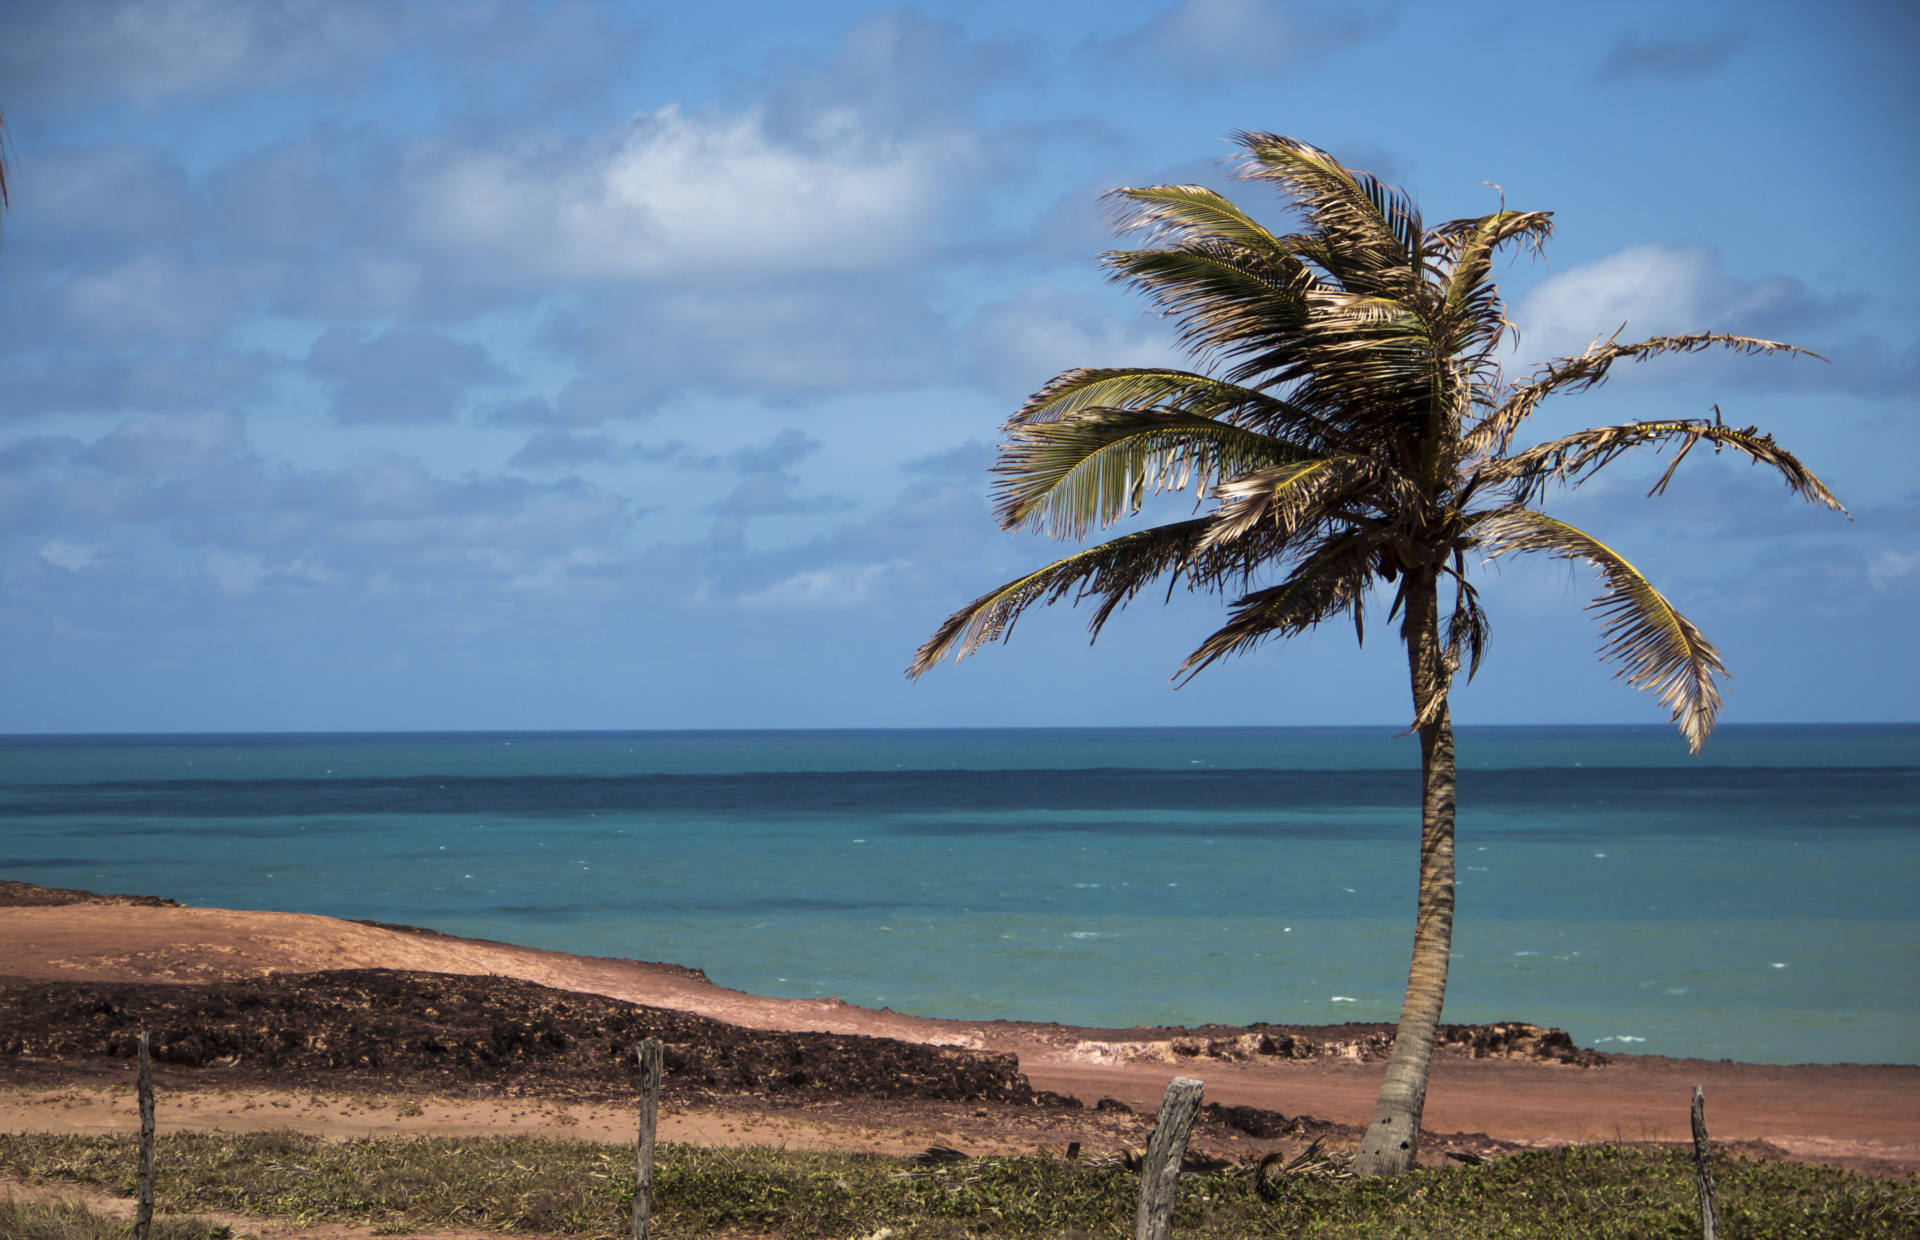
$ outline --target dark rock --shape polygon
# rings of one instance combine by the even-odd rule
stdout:
[[[156,1063],[244,1080],[292,1081],[313,1086],[428,1088],[451,1092],[490,1092],[536,1086],[544,1093],[583,1096],[629,1096],[637,1078],[636,1047],[649,1035],[663,1041],[664,1089],[669,1095],[738,1094],[994,1102],[1065,1106],[1070,1100],[1032,1090],[1012,1056],[871,1037],[751,1030],[687,1013],[551,989],[514,979],[376,970],[346,970],[206,984],[0,981],[0,1073],[25,1061],[132,1059],[139,1030],[149,1030]]]

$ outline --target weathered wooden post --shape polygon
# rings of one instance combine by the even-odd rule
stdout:
[[[149,1036],[148,1032],[142,1031],[138,1036],[137,1086],[140,1127],[137,1178],[137,1193],[133,1235],[134,1240],[148,1240],[154,1205],[155,1109]]]
[[[1191,1129],[1201,1102],[1203,1083],[1191,1078],[1177,1077],[1169,1083],[1141,1168],[1141,1181],[1134,1236],[1136,1240],[1170,1240],[1173,1210],[1183,1160]]]
[[[1710,1169],[1708,1133],[1704,1116],[1704,1097],[1702,1088],[1696,1084],[1693,1094],[1691,1109],[1691,1123],[1695,1160],[1695,1172],[1700,1203],[1703,1240],[1718,1240],[1717,1211]]]
[[[662,1072],[662,1043],[658,1038],[650,1037],[641,1042],[637,1052],[641,1079],[642,1100],[637,1145],[636,1182],[632,1213],[632,1229],[634,1240],[647,1240],[650,1226],[656,1133]]]

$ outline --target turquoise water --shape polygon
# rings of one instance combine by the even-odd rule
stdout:
[[[0,738],[0,876],[53,885],[161,894],[192,903],[397,921],[564,950],[694,964],[724,985],[784,996],[825,996],[930,1015],[1107,1024],[1394,1019],[1404,981],[1417,860],[1417,747],[1384,728]],[[1699,759],[1661,728],[1470,728],[1460,730],[1459,908],[1447,1018],[1555,1023],[1601,1049],[1776,1062],[1920,1062],[1920,726],[1724,727]]]

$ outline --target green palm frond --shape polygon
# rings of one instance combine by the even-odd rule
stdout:
[[[1298,261],[1279,239],[1225,197],[1206,187],[1195,185],[1160,185],[1148,187],[1115,189],[1106,195],[1116,231],[1143,233],[1149,247],[1178,246],[1204,240],[1225,241],[1253,252],[1283,270],[1298,268]]]
[[[1481,472],[1488,483],[1509,485],[1522,499],[1551,481],[1576,485],[1620,456],[1646,444],[1660,448],[1678,442],[1678,450],[1649,495],[1663,493],[1683,459],[1700,442],[1710,443],[1716,452],[1727,448],[1778,471],[1793,494],[1843,513],[1847,511],[1822,481],[1793,455],[1755,427],[1735,428],[1724,425],[1715,406],[1715,418],[1650,421],[1586,429],[1492,462]]]
[[[1473,530],[1480,543],[1492,557],[1517,551],[1540,551],[1559,558],[1586,561],[1598,570],[1607,588],[1592,605],[1604,631],[1600,656],[1621,665],[1619,673],[1632,687],[1655,693],[1672,712],[1672,718],[1694,752],[1700,751],[1722,702],[1716,680],[1728,675],[1714,646],[1622,555],[1580,529],[1527,508],[1513,507],[1489,513]]]
[[[1063,372],[1040,389],[1004,425],[1009,433],[1024,424],[1050,421],[1091,408],[1157,410],[1193,414],[1319,443],[1327,429],[1322,421],[1303,409],[1264,392],[1195,372],[1164,368],[1080,368]]]
[[[1230,575],[1224,557],[1215,554],[1210,564],[1198,547],[1209,521],[1198,518],[1131,533],[1059,560],[987,592],[951,615],[917,652],[906,673],[915,679],[950,655],[956,663],[985,643],[1006,640],[1019,616],[1033,603],[1053,603],[1072,592],[1075,601],[1096,596],[1103,600],[1089,626],[1095,637],[1115,610],[1154,580],[1166,574],[1176,580],[1181,573],[1196,568],[1198,584],[1212,586]]]
[[[1581,355],[1557,359],[1539,367],[1529,379],[1517,384],[1507,399],[1465,437],[1473,455],[1500,455],[1507,452],[1516,431],[1546,397],[1559,392],[1580,392],[1603,384],[1615,362],[1623,360],[1643,361],[1659,355],[1693,353],[1712,348],[1727,348],[1743,355],[1789,353],[1827,360],[1816,353],[1787,343],[1733,334],[1705,332],[1652,338],[1628,344],[1598,340]]]
[[[1182,346],[1196,354],[1218,353],[1231,356],[1272,340],[1277,330],[1296,328],[1307,320],[1303,295],[1315,285],[1310,276],[1265,267],[1248,251],[1222,243],[1199,243],[1171,249],[1108,252],[1102,260],[1116,280],[1127,283],[1148,296],[1169,316],[1181,322],[1179,337]]]
[[[1234,603],[1228,621],[1186,657],[1175,677],[1183,683],[1222,658],[1247,652],[1265,640],[1299,634],[1343,612],[1354,620],[1357,635],[1361,632],[1364,595],[1372,579],[1378,540],[1370,534],[1354,531],[1334,535],[1294,566],[1282,583],[1246,595]]]
[[[1220,478],[1301,459],[1311,453],[1283,440],[1225,422],[1183,413],[1095,408],[1050,421],[1031,423],[1015,428],[995,465],[998,520],[1004,530],[1025,526],[1044,530],[1055,537],[1078,538],[1091,526],[1105,526],[1137,511],[1146,493],[1183,490],[1190,484],[1200,496]]]

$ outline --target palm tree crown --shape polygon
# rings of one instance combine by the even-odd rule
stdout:
[[[1426,956],[1423,1008],[1437,1023],[1452,905],[1453,757],[1447,697],[1453,673],[1478,670],[1489,622],[1468,573],[1473,562],[1530,550],[1591,564],[1601,576],[1602,653],[1633,686],[1655,692],[1695,751],[1713,727],[1724,669],[1715,648],[1618,551],[1535,507],[1553,485],[1574,485],[1633,448],[1676,449],[1656,493],[1689,451],[1703,442],[1776,469],[1796,495],[1844,512],[1821,481],[1766,435],[1700,417],[1600,427],[1516,450],[1520,428],[1549,395],[1597,387],[1619,362],[1720,347],[1750,354],[1805,352],[1777,341],[1708,332],[1621,343],[1616,335],[1510,383],[1499,365],[1500,340],[1511,331],[1491,269],[1495,253],[1508,244],[1538,250],[1552,233],[1549,213],[1506,210],[1426,227],[1407,195],[1305,143],[1267,133],[1238,133],[1240,177],[1273,183],[1300,219],[1299,231],[1276,235],[1215,191],[1187,184],[1121,189],[1112,193],[1117,226],[1144,236],[1146,247],[1104,255],[1113,277],[1144,292],[1172,319],[1201,369],[1073,369],[1048,382],[1009,419],[995,474],[998,521],[1072,540],[1139,512],[1148,493],[1194,489],[1196,515],[1111,538],[989,591],[953,614],[915,654],[910,676],[1004,637],[1035,602],[1093,601],[1093,633],[1149,583],[1181,584],[1232,599],[1226,621],[1189,654],[1179,670],[1188,677],[1226,656],[1343,616],[1361,632],[1369,593],[1384,582],[1406,643],[1424,774],[1422,894],[1409,1013]],[[1425,1058],[1407,1068],[1391,1134],[1396,1151],[1369,1162],[1375,1171],[1409,1163],[1425,1085]],[[1415,1040],[1405,1011],[1395,1056]]]
[[[1266,133],[1239,133],[1243,178],[1274,181],[1304,218],[1303,231],[1276,237],[1221,195],[1197,185],[1115,190],[1118,223],[1158,244],[1104,256],[1115,277],[1144,291],[1181,323],[1181,341],[1213,370],[1073,369],[1050,381],[1007,422],[996,487],[999,523],[1073,538],[1137,512],[1147,492],[1192,488],[1212,505],[1205,514],[1126,535],[1057,561],[986,594],[955,613],[916,654],[910,675],[1007,635],[1019,614],[1036,601],[1095,599],[1094,633],[1146,584],[1163,578],[1215,593],[1239,592],[1228,620],[1185,659],[1186,676],[1270,637],[1293,635],[1343,613],[1360,627],[1367,593],[1376,580],[1395,585],[1395,613],[1417,568],[1447,579],[1456,592],[1445,640],[1449,666],[1476,670],[1487,636],[1487,620],[1467,575],[1467,559],[1529,549],[1592,563],[1602,574],[1606,653],[1634,686],[1656,691],[1695,750],[1711,730],[1724,670],[1713,648],[1624,557],[1597,539],[1533,508],[1549,484],[1577,482],[1633,447],[1679,444],[1673,466],[1702,440],[1777,468],[1798,495],[1841,510],[1826,486],[1768,436],[1703,418],[1648,421],[1588,430],[1513,452],[1515,433],[1548,395],[1598,386],[1617,362],[1720,346],[1750,353],[1805,352],[1780,342],[1709,332],[1623,343],[1611,338],[1508,384],[1496,352],[1509,326],[1491,271],[1494,252],[1509,241],[1538,249],[1551,234],[1550,213],[1503,210],[1426,229],[1406,195],[1304,143]],[[1250,591],[1255,575],[1280,579]]]

